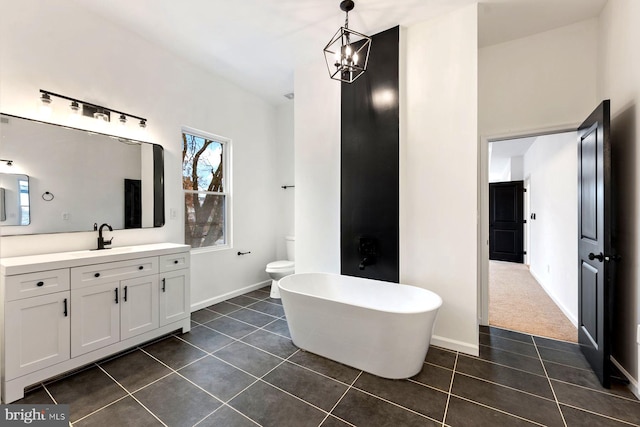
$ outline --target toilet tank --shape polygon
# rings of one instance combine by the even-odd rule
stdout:
[[[295,261],[295,237],[293,236],[286,236],[285,239],[286,246],[287,260],[291,261]]]

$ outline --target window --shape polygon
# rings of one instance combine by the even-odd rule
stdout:
[[[183,187],[185,195],[185,243],[195,248],[229,246],[229,226],[228,222],[230,207],[230,175],[228,166],[229,162],[230,140],[220,137],[191,129],[183,128],[182,134],[183,138]]]

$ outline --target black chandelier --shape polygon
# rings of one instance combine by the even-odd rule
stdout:
[[[349,11],[353,10],[355,3],[351,0],[343,0],[340,4],[340,9],[344,11],[346,15],[344,27],[340,27],[324,49],[325,58],[330,76],[333,79],[348,83],[352,83],[366,71],[368,62],[371,43],[371,38],[365,35],[348,28]]]

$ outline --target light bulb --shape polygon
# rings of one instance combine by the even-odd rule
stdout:
[[[347,58],[351,56],[352,51],[349,45],[347,45],[345,49],[345,55]]]
[[[52,112],[51,103],[52,101],[50,95],[46,93],[43,93],[40,98],[40,105],[39,107],[41,115],[48,117],[50,116]]]
[[[356,52],[353,56],[353,61],[354,65],[357,65],[358,61],[359,58],[357,53]]]
[[[100,121],[107,122],[109,121],[109,117],[107,113],[103,110],[98,109],[93,115],[94,118]]]

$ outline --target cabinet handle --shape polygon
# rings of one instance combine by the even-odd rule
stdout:
[[[164,277],[162,280],[162,291],[165,292],[166,292],[166,280]]]
[[[117,304],[119,303],[118,294],[118,288],[115,288],[115,303]]]
[[[44,284],[44,282],[42,281],[38,281],[36,285],[39,287],[42,287]]]
[[[144,266],[139,266],[138,268],[139,270],[143,270],[144,268]]]
[[[63,313],[66,318],[68,315],[68,301],[66,297],[64,300],[64,308]]]
[[[94,274],[94,277],[98,278],[99,276],[100,278],[100,273],[98,272]]]
[[[174,264],[178,264],[180,262],[178,260],[174,260]]]
[[[124,289],[124,295],[123,297],[125,303],[127,300],[127,290],[128,286],[125,286]]]

